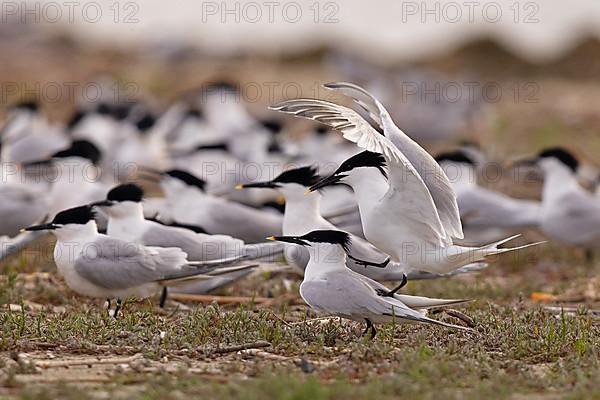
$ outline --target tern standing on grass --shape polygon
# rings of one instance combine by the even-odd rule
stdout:
[[[54,260],[67,285],[78,294],[89,297],[107,299],[110,308],[110,299],[117,299],[117,307],[112,315],[116,316],[121,306],[121,300],[131,297],[146,298],[158,293],[163,287],[177,285],[190,279],[207,279],[202,273],[216,273],[210,268],[197,268],[187,261],[186,254],[179,248],[146,247],[135,243],[115,239],[99,233],[94,219],[95,214],[91,206],[81,206],[59,212],[50,223],[28,227],[25,231],[35,231],[48,230],[53,232],[57,239],[54,251]]]
[[[347,255],[351,240],[347,233],[335,230],[316,230],[301,236],[277,236],[268,238],[305,247],[310,252],[310,260],[305,271],[304,279],[300,287],[300,293],[305,302],[317,311],[368,324],[363,334],[370,332],[371,340],[377,335],[374,325],[393,322],[404,323],[422,323],[435,324],[450,328],[469,330],[468,328],[445,323],[426,317],[427,309],[434,307],[441,307],[464,302],[466,300],[448,300],[396,294],[397,288],[391,290],[374,280],[350,270],[346,265]]]

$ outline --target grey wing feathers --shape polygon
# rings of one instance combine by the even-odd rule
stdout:
[[[461,329],[466,328],[451,325],[425,317],[418,311],[411,309],[399,300],[394,298],[386,298],[378,295],[368,281],[346,271],[330,274],[331,278],[325,281],[315,281],[302,284],[301,289],[302,296],[308,304],[316,308],[330,313],[345,316],[357,320],[362,316],[376,315],[393,317],[418,322],[431,323]]]
[[[193,232],[183,228],[166,226],[156,223],[142,235],[142,242],[147,246],[176,247],[181,248],[188,256],[188,260],[198,261],[222,259],[228,256],[232,256],[239,254],[244,244],[241,240],[225,235],[211,235]]]
[[[139,244],[107,238],[103,238],[91,244],[84,252],[84,255],[76,260],[74,267],[79,275],[98,286],[109,289],[123,289],[160,280],[182,269],[186,261],[186,254],[177,248],[168,248],[146,247]]]
[[[194,280],[208,280],[219,276],[233,274],[243,271],[250,271],[257,268],[258,264],[230,266],[215,268],[208,268],[188,269],[180,271],[161,279],[161,283],[169,286],[178,284],[185,281]]]

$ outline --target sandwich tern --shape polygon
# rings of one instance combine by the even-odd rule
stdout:
[[[471,329],[449,324],[426,317],[426,310],[433,307],[441,307],[464,302],[466,300],[448,300],[396,294],[397,288],[391,290],[377,282],[348,268],[346,264],[351,238],[347,233],[336,230],[316,230],[301,236],[281,236],[269,237],[272,239],[305,247],[310,252],[310,260],[306,268],[303,281],[300,286],[300,295],[309,306],[317,311],[368,324],[364,334],[370,330],[372,340],[376,334],[375,324],[381,324],[395,321],[405,323],[429,323],[464,330]]]
[[[164,287],[175,286],[191,279],[207,279],[206,274],[215,273],[215,267],[199,268],[188,262],[185,252],[178,248],[148,247],[135,243],[117,239],[98,233],[93,207],[85,205],[65,210],[58,213],[50,223],[26,227],[24,231],[36,231],[47,230],[53,232],[57,239],[53,254],[58,270],[63,276],[68,286],[78,294],[89,297],[106,299],[110,303],[110,299],[117,299],[117,306],[113,315],[117,315],[122,300],[131,297],[148,298]]]
[[[456,194],[465,237],[463,242],[472,245],[481,245],[507,237],[519,230],[535,228],[538,224],[541,207],[541,202],[532,200],[516,199],[502,193],[482,187],[477,182],[477,169],[480,161],[473,159],[473,153],[460,149],[455,151],[438,154],[435,158],[449,178]]]
[[[591,249],[597,248],[600,243],[600,202],[594,195],[583,188],[578,182],[577,172],[581,162],[569,151],[559,146],[541,151],[535,158],[515,162],[517,166],[537,166],[543,175],[542,203],[540,217],[540,230],[551,239],[561,243]]]

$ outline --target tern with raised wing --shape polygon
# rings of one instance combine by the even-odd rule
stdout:
[[[348,159],[332,174],[313,185],[309,190],[313,191],[334,184],[345,183],[352,187],[357,198],[365,237],[378,248],[390,256],[395,262],[405,262],[415,269],[439,274],[453,271],[467,264],[484,260],[488,256],[516,250],[523,247],[509,248],[497,248],[512,237],[481,247],[471,247],[455,245],[452,240],[464,238],[456,196],[446,175],[434,158],[396,126],[383,105],[364,89],[350,83],[332,83],[324,86],[348,95],[368,113],[367,120],[354,110],[328,101],[312,99],[293,99],[274,105],[272,109],[323,123],[341,131],[344,137],[366,150]]]

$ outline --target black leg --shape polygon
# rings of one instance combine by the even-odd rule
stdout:
[[[393,297],[395,293],[401,289],[406,285],[408,280],[406,275],[404,273],[403,277],[402,282],[396,287],[391,290],[387,293],[382,296],[386,297]]]
[[[352,256],[348,254],[347,257],[356,262],[357,264],[365,266],[365,267],[370,266],[380,268],[384,268],[388,265],[391,260],[391,258],[389,257],[381,263],[376,263],[359,259]]]
[[[362,334],[362,336],[366,335],[369,331],[372,325],[372,323],[369,319],[365,319],[366,323],[367,324],[365,329]]]
[[[371,331],[370,338],[372,340],[375,338],[376,334],[376,330],[371,320],[367,318],[365,318],[366,324],[367,324],[366,328],[363,333],[362,336],[366,335],[369,331],[370,330]]]
[[[121,308],[122,302],[120,298],[118,298],[116,302],[116,306],[114,312],[113,317],[116,318],[118,313],[119,312]]]
[[[167,286],[163,287],[163,288],[159,302],[159,306],[160,308],[164,308],[167,298]]]

